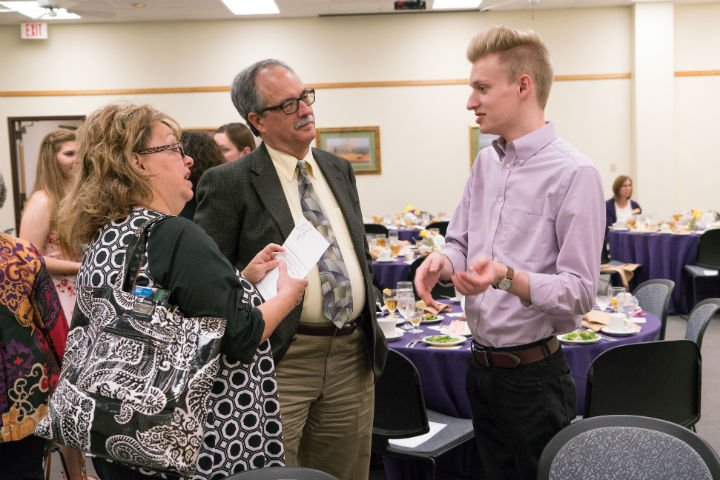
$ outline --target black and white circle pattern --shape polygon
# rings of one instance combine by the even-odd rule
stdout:
[[[213,386],[203,442],[198,460],[198,468],[193,480],[216,480],[247,469],[284,465],[284,452],[277,385],[270,343],[267,341],[260,345],[250,365],[232,361],[221,354],[221,367]],[[135,207],[125,219],[108,224],[98,231],[85,254],[78,277],[78,284],[95,287],[108,287],[114,284],[125,260],[125,252],[134,232],[147,221],[163,215],[159,212]],[[254,286],[236,271],[243,290],[242,302],[256,306],[264,301]],[[148,270],[147,259],[143,259],[136,284],[151,287],[157,286]],[[142,469],[141,473],[153,474]]]

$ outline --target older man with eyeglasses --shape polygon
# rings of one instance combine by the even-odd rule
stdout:
[[[241,161],[209,169],[202,178],[197,191],[198,207],[194,218],[216,241],[221,250],[237,268],[243,268],[259,249],[272,242],[282,244],[298,221],[309,220],[331,244],[308,276],[309,283],[303,301],[280,325],[270,339],[276,364],[287,465],[317,468],[344,480],[368,478],[374,402],[374,379],[381,373],[388,349],[375,319],[371,264],[353,171],[348,161],[309,146],[315,137],[315,120],[312,105],[315,100],[315,91],[306,87],[292,69],[280,61],[271,59],[258,62],[241,71],[233,82],[231,96],[235,106],[253,132],[264,142]]]

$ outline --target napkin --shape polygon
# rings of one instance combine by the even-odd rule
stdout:
[[[458,335],[463,336],[467,336],[472,335],[467,322],[462,320],[453,320],[448,326],[442,327],[441,332],[447,335],[451,335],[456,336]]]
[[[442,312],[447,311],[451,311],[452,307],[447,304],[439,302],[440,308],[436,309],[430,306],[426,305],[424,301],[422,299],[416,303],[417,307],[422,308],[424,312],[429,313],[433,315],[437,315]]]
[[[613,264],[609,263],[607,264],[602,264],[600,269],[601,273],[608,273],[617,272],[620,276],[624,287],[628,290],[629,283],[632,279],[634,275],[635,270],[641,266],[640,264],[633,264],[629,263],[623,264]]]
[[[609,324],[610,319],[610,315],[609,313],[596,310],[592,310],[583,316],[582,325],[583,326],[597,332],[598,331]]]

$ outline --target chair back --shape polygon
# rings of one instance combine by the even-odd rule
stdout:
[[[439,221],[435,222],[432,222],[426,226],[425,227],[426,231],[427,230],[434,228],[438,228],[439,232],[443,237],[446,236],[447,229],[449,224],[449,221]]]
[[[388,235],[388,228],[381,224],[376,224],[370,223],[372,224],[364,224],[365,233],[368,234],[376,234],[374,235],[381,234]]]
[[[455,297],[455,291],[454,287],[449,287],[436,284],[433,288],[431,293],[434,299],[438,299],[444,297]],[[427,257],[426,256],[422,256],[415,259],[412,263],[409,268],[408,274],[409,280],[413,282],[413,292],[417,297],[417,290],[414,283],[416,272],[420,265],[424,262]]]
[[[303,467],[266,467],[268,468],[255,469],[237,473],[225,478],[225,480],[316,480],[338,480],[337,478],[327,473],[314,469]]]
[[[639,415],[664,419],[690,428],[700,419],[701,369],[700,350],[694,342],[687,340],[673,340],[620,345],[603,352],[592,362],[587,374],[585,417],[594,417],[602,415]]]
[[[661,327],[658,339],[663,340],[665,336],[669,304],[675,284],[672,280],[664,279],[652,279],[644,282],[637,286],[632,293],[638,300],[640,306],[643,310],[659,317],[661,321]]]
[[[713,230],[708,230],[702,234],[698,242],[697,258],[695,264],[705,268],[720,269],[720,229],[711,229]]]
[[[651,478],[655,480],[674,480],[680,478],[703,480],[720,478],[720,458],[710,445],[698,435],[688,429],[664,420],[639,416],[618,416],[612,415],[581,420],[571,424],[556,434],[543,450],[538,465],[538,480],[563,480],[572,479],[595,480],[614,478]]]
[[[429,429],[428,419],[419,375],[416,367],[406,356],[390,348],[383,372],[375,386],[375,410],[373,424],[373,436],[383,439],[392,438],[406,438],[427,433]]]
[[[720,309],[720,298],[711,298],[702,301],[695,305],[689,315],[686,328],[685,339],[695,342],[700,349],[706,328],[713,317]]]

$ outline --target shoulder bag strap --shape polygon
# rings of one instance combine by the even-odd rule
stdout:
[[[168,216],[163,215],[161,217],[150,219],[136,230],[133,238],[130,242],[126,251],[123,267],[116,283],[116,288],[126,292],[132,292],[132,289],[137,279],[142,262],[146,252],[146,248],[147,240],[151,227],[170,217]]]

